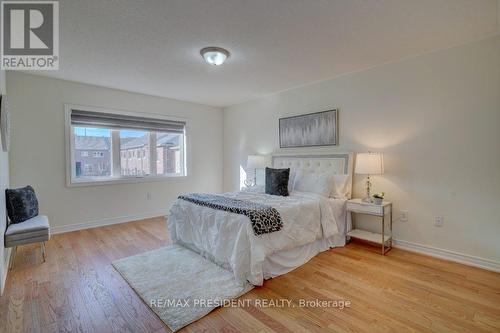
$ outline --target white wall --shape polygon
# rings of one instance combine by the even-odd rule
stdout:
[[[385,156],[385,175],[373,179],[374,191],[386,191],[389,200],[395,203],[396,219],[401,209],[409,210],[409,221],[405,223],[396,221],[394,226],[396,239],[453,251],[500,262],[500,98],[500,35],[481,41],[400,61],[315,84],[291,90],[225,109],[224,116],[224,186],[226,191],[237,189],[239,185],[240,165],[244,166],[247,153],[269,153],[278,148],[278,117],[325,110],[335,107],[340,108],[340,146],[331,150],[363,152],[368,150],[384,152]],[[354,193],[358,197],[363,194],[363,178],[355,176]],[[438,228],[433,225],[434,216],[444,215],[444,227]]]
[[[97,221],[112,222],[165,214],[173,201],[181,192],[196,191],[201,192],[205,191],[220,192],[222,188],[223,113],[220,109],[206,106],[99,87],[20,73],[9,72],[7,78],[12,124],[12,140],[10,156],[11,176],[11,187],[19,187],[30,183],[35,189],[39,200],[41,213],[48,215],[52,230],[57,231],[68,230],[79,227],[78,224]],[[185,117],[189,119],[189,142],[188,153],[191,158],[188,178],[174,178],[156,182],[66,188],[65,162],[64,105],[66,103]],[[147,192],[151,192],[151,199],[147,201]]]
[[[1,238],[0,243],[0,296],[3,292],[8,268],[8,262],[10,251],[4,248],[4,237],[3,237],[6,227],[7,218],[6,216],[5,189],[9,187],[9,163],[8,152],[4,152],[1,148],[1,137],[0,139],[0,234]],[[4,96],[6,93],[5,74],[4,70],[0,70],[0,91]]]

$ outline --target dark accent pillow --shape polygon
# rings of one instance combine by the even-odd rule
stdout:
[[[19,223],[25,221],[38,215],[39,213],[38,201],[35,194],[34,189],[29,185],[23,188],[13,189],[5,189],[7,212],[11,223]]]
[[[290,168],[284,169],[275,169],[266,167],[265,189],[265,193],[267,194],[283,196],[289,196],[288,185],[290,173]]]

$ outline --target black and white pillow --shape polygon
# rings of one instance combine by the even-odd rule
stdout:
[[[19,223],[25,221],[34,217],[39,214],[39,210],[38,201],[35,194],[34,189],[29,185],[23,188],[13,189],[5,189],[6,199],[6,206],[8,215],[11,223]]]
[[[290,174],[290,168],[284,169],[275,169],[266,167],[266,178],[265,193],[267,194],[283,196],[289,196],[288,186]]]

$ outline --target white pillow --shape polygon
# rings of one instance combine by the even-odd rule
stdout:
[[[334,184],[334,175],[330,173],[315,174],[313,173],[302,171],[296,172],[293,190],[297,191],[308,192],[316,193],[326,197],[329,197],[332,191]]]
[[[348,198],[350,194],[349,185],[348,183],[349,175],[334,175],[333,177],[334,183],[332,191],[330,197],[337,198],[337,199],[344,198]]]
[[[290,170],[288,185],[288,190],[291,194],[294,189],[295,185],[295,181],[297,176],[300,172],[301,171],[295,171]]]

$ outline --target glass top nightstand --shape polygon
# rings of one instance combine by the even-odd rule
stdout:
[[[392,247],[392,202],[385,201],[380,205],[363,202],[362,199],[352,199],[347,201],[347,212],[362,214],[380,217],[381,223],[381,233],[377,233],[353,227],[351,231],[347,233],[347,236],[354,238],[381,245],[381,252],[384,256]],[[386,216],[389,215],[389,230],[386,230]]]

